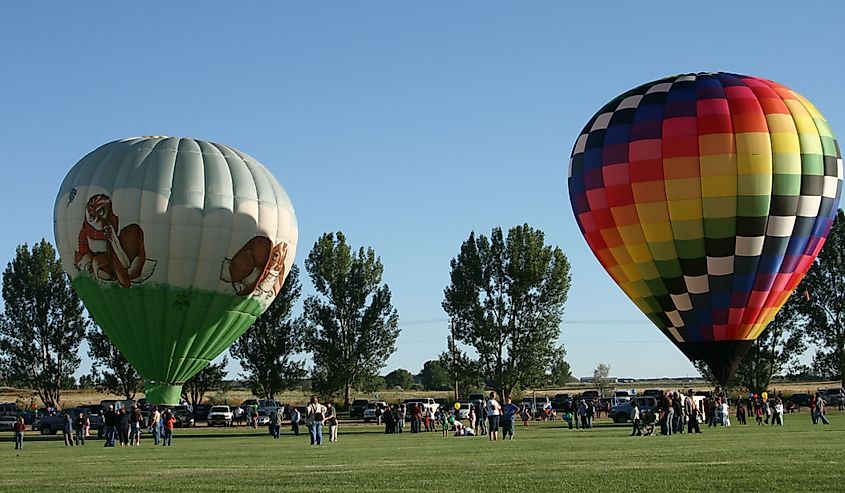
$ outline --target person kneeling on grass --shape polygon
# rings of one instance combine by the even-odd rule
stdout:
[[[455,431],[454,436],[457,437],[476,436],[472,428],[464,426],[460,421],[455,421]]]

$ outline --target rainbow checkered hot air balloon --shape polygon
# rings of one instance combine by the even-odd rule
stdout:
[[[757,77],[726,73],[698,73],[672,76],[639,86],[610,101],[591,118],[576,141],[571,157],[568,183],[572,208],[587,243],[612,278],[657,327],[690,359],[705,361],[722,384],[728,383],[746,349],[763,331],[805,275],[823,245],[834,218],[842,184],[843,168],[840,150],[828,122],[809,101],[785,86]]]

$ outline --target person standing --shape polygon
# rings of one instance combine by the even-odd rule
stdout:
[[[507,439],[512,440],[514,436],[514,422],[520,406],[513,404],[511,398],[507,397],[505,406],[502,409],[502,416],[501,420],[503,432],[503,439]]]
[[[689,389],[687,398],[684,404],[685,412],[687,415],[687,433],[701,433],[699,425],[699,420],[700,410],[694,398],[694,393],[692,389]]]
[[[73,446],[74,444],[73,434],[74,420],[66,410],[63,414],[64,417],[63,434],[65,446]]]
[[[821,421],[826,425],[830,424],[828,420],[825,415],[825,408],[826,402],[819,392],[817,392],[815,397],[816,411],[816,422]]]
[[[161,442],[162,427],[161,424],[161,415],[159,411],[157,406],[154,406],[149,418],[149,427],[153,436],[155,446],[158,446]]]
[[[129,444],[131,445],[140,446],[140,430],[143,423],[143,416],[138,406],[133,405],[130,414],[130,439]]]
[[[117,421],[118,417],[113,405],[110,405],[104,416],[105,438],[106,439],[105,446],[108,447],[115,447]]]
[[[15,434],[15,450],[22,450],[23,445],[23,441],[26,425],[22,416],[19,416],[16,421],[13,427]]]
[[[397,407],[395,414],[396,426],[396,432],[402,435],[404,428],[404,424],[406,417],[406,408],[404,404],[402,404]]]
[[[291,423],[291,430],[295,437],[299,435],[299,424],[301,417],[299,410],[295,407],[293,407],[291,413],[290,417]]]
[[[322,429],[325,419],[326,408],[321,404],[318,401],[317,397],[312,395],[307,410],[306,424],[308,427],[311,441],[311,445],[315,445],[318,446],[322,444]]]
[[[168,409],[164,414],[163,417],[164,433],[163,446],[172,446],[172,438],[175,425],[176,419],[172,412]]]
[[[127,413],[126,409],[122,407],[118,414],[119,419],[118,422],[118,427],[119,443],[121,447],[128,446],[129,444],[129,436],[131,416]]]
[[[490,392],[485,408],[487,412],[488,420],[488,438],[493,441],[498,440],[498,430],[500,421],[500,417],[502,408],[495,398],[497,393],[493,392]]]
[[[328,403],[326,407],[327,407],[326,416],[326,422],[329,426],[330,438],[330,443],[337,443],[338,423],[336,408],[335,408],[332,403]],[[385,415],[389,410],[390,409],[385,409]]]
[[[279,439],[282,422],[282,414],[278,408],[276,408],[271,411],[270,416],[270,420],[271,434],[274,439]]]
[[[76,445],[85,445],[85,436],[84,431],[86,422],[88,419],[83,412],[79,412],[74,424],[75,437],[75,441]]]
[[[640,427],[640,423],[641,417],[639,406],[635,398],[631,400],[632,426],[632,431],[631,436],[642,436],[642,432]]]

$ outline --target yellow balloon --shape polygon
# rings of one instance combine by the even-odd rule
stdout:
[[[454,405],[454,408],[457,410],[459,410],[461,406],[462,405],[458,402],[457,401]]]
[[[764,400],[768,398],[768,393],[766,392],[762,392],[762,397]]]

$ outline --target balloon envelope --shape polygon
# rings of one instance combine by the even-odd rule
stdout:
[[[842,162],[839,148],[828,122],[808,100],[782,85],[757,77],[725,73],[701,73],[672,76],[642,85],[613,99],[592,117],[577,140],[572,153],[568,181],[571,204],[582,233],[602,266],[640,309],[689,359],[706,361],[722,385],[730,378],[751,342],[758,337],[796,287],[822,247],[833,220],[841,189]]]
[[[55,238],[63,266],[93,319],[145,380],[148,402],[167,404],[178,403],[182,384],[226,349],[267,308],[277,294],[294,260],[298,232],[293,206],[283,188],[265,167],[248,155],[225,145],[185,138],[143,137],[119,140],[104,145],[84,157],[67,174],[56,199],[54,211]]]

